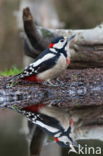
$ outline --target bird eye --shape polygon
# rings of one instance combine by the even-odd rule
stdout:
[[[59,40],[62,42],[64,42],[64,39]]]

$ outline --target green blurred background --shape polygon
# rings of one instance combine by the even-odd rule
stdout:
[[[84,29],[88,29],[94,27],[99,24],[102,23],[103,17],[102,18],[103,8],[103,0],[0,0],[0,71],[6,70],[11,68],[14,64],[17,68],[23,68],[23,67],[25,63],[25,59],[23,47],[22,33],[23,29],[22,20],[22,8],[23,8],[27,6],[31,7],[32,13],[37,21],[37,23],[43,26],[48,27],[55,28]],[[23,120],[22,116],[8,110],[0,110],[0,156],[28,156],[28,147],[25,135],[23,131],[23,129],[21,133],[22,123],[23,125]],[[60,150],[58,146],[55,147],[59,150],[57,151],[55,149],[55,154],[49,151],[49,156],[56,155],[56,156],[60,156],[60,153],[58,151]],[[66,156],[66,154],[63,150],[63,154],[61,154]]]

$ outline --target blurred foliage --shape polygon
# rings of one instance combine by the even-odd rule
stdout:
[[[65,28],[77,28],[75,29],[83,28],[87,28],[94,27],[99,24],[102,23],[103,17],[102,18],[103,8],[103,1],[101,0],[71,0],[73,1],[69,0],[56,0],[56,7],[58,11],[59,17],[64,23],[65,24]]]
[[[16,68],[18,67],[13,66],[15,67],[12,67],[12,68],[8,70],[4,70],[3,72],[0,72],[0,76],[9,76],[18,74],[23,70]]]

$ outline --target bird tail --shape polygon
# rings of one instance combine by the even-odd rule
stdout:
[[[21,79],[21,74],[17,74],[19,75],[16,75],[8,79],[4,85],[4,87],[5,89],[13,87],[17,82],[15,81]]]

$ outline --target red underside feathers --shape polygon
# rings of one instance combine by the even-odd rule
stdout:
[[[44,107],[46,106],[43,104],[35,104],[37,105],[33,105],[22,108],[24,110],[32,112],[40,112],[38,111]]]
[[[23,80],[31,81],[32,82],[41,82],[43,81],[38,78],[36,77],[38,76],[31,75],[33,76],[24,77]]]
[[[71,60],[67,58],[66,61],[66,62],[68,65],[72,62],[69,61]]]

